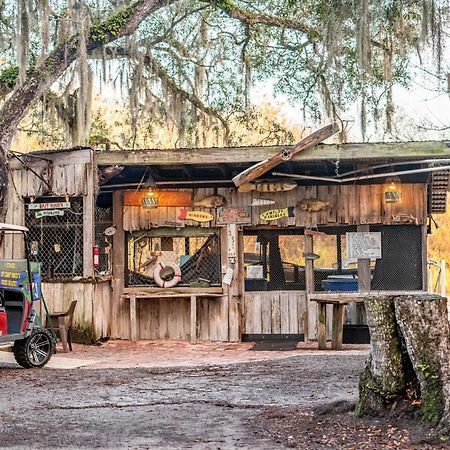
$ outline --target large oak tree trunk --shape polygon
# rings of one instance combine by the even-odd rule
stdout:
[[[434,428],[428,437],[433,438],[447,436],[450,431],[450,339],[446,299],[438,296],[424,295],[387,296],[382,298],[366,297],[365,302],[371,339],[370,355],[365,370],[360,379],[360,398],[356,413],[377,415],[392,411],[403,400],[414,402],[420,406],[420,418]]]

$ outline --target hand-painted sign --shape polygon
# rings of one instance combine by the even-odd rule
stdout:
[[[275,209],[266,211],[260,214],[260,218],[263,220],[268,221],[272,221],[287,217],[294,217],[294,207],[285,207],[287,208],[279,209]]]
[[[235,223],[238,224],[251,224],[251,207],[221,207],[217,209],[216,225],[223,225]]]
[[[158,207],[183,207],[192,206],[192,193],[189,191],[163,191],[155,190],[153,191],[145,190],[139,191],[125,191],[124,196],[124,206],[142,206],[147,208]]]
[[[67,209],[71,207],[71,203],[69,202],[52,202],[50,203],[32,203],[28,204],[28,209],[31,210],[42,210],[61,209]]]
[[[185,209],[181,209],[178,218],[180,220],[192,220],[198,222],[210,222],[212,219],[213,221],[213,217],[210,213],[202,211],[189,211]]]
[[[40,264],[32,261],[30,264],[33,280],[32,287],[33,292],[31,297],[28,287],[28,272],[26,260],[0,260],[0,288],[6,288],[14,290],[18,290],[24,294],[29,301],[41,299],[41,287]]]
[[[64,216],[64,210],[63,210],[51,209],[53,210],[48,210],[36,211],[35,213],[35,217],[39,219],[40,218],[45,217],[60,216]]]

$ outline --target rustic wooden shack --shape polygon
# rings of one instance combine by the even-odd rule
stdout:
[[[431,215],[445,212],[450,164],[450,147],[444,142],[412,142],[334,145],[321,144],[303,152],[253,182],[236,189],[231,179],[253,164],[282,151],[282,146],[266,146],[198,149],[103,151],[86,148],[11,154],[7,222],[29,226],[32,258],[42,263],[43,294],[51,310],[62,310],[73,300],[78,300],[74,324],[80,337],[91,340],[107,337],[123,339],[176,339],[234,341],[272,335],[290,335],[307,340],[317,338],[318,318],[331,309],[333,301],[341,302],[346,324],[365,323],[363,307],[356,301],[368,292],[423,291],[427,289],[427,234],[433,226]],[[24,248],[13,236],[6,236],[1,247],[1,257],[22,257]],[[331,318],[329,314],[325,332],[331,334]]]

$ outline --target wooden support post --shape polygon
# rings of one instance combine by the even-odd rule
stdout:
[[[86,189],[86,194],[83,199],[83,278],[90,278],[94,277],[93,254],[93,246],[95,245],[94,238],[94,232],[95,220],[94,216],[95,206],[94,204],[95,200],[95,196],[94,181],[97,177],[94,177],[94,160],[93,151],[91,151],[90,158],[90,162],[86,166],[86,180],[87,184]]]
[[[371,289],[371,278],[370,259],[358,259],[357,263],[358,285],[358,291],[361,293],[369,293]],[[359,325],[365,322],[365,310],[364,303],[356,303],[355,307],[356,311],[356,320]],[[366,232],[370,231],[369,225],[357,225],[357,231],[362,232]]]
[[[123,316],[126,311],[125,306],[121,297],[123,291],[125,279],[125,235],[123,225],[123,192],[116,190],[113,194],[113,225],[117,228],[113,238],[113,250],[112,267],[113,271],[112,290],[112,300],[110,306],[110,323],[108,327],[111,337],[124,337],[123,326]]]
[[[136,318],[137,314],[137,308],[136,295],[132,294],[130,297],[130,337],[133,342],[137,341],[138,336],[137,335],[137,322]]]
[[[342,350],[343,331],[344,311],[345,304],[333,304],[333,309],[332,332],[332,350]]]
[[[446,260],[442,258],[440,267],[441,273],[440,281],[441,287],[440,291],[441,289],[440,295],[444,297],[446,297]]]
[[[358,279],[358,291],[364,293],[369,293],[371,286],[370,259],[358,259],[357,265]],[[358,232],[366,232],[370,231],[369,225],[360,225],[356,228]]]
[[[314,325],[314,321],[317,315],[317,310],[318,306],[314,303],[309,301],[309,294],[315,292],[314,281],[314,261],[306,258],[305,263],[305,276],[306,298],[307,307],[306,308],[304,324],[304,339],[306,343],[309,340],[314,338],[315,330],[313,330]],[[309,235],[304,235],[305,247],[305,254],[309,253],[313,253],[313,236]]]
[[[191,325],[191,344],[193,344],[197,343],[198,339],[197,332],[197,296],[195,295],[191,295],[190,298],[190,303]]]
[[[317,332],[318,348],[321,350],[325,350],[327,347],[326,333],[327,317],[326,310],[327,304],[319,302],[318,305],[318,315]]]

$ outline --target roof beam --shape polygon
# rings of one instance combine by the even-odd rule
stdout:
[[[195,165],[253,163],[272,157],[283,149],[288,149],[292,146],[245,146],[243,147],[209,148],[197,149],[157,149],[96,151],[96,160],[98,165],[115,165],[142,166],[147,165],[170,166],[181,166],[185,164]],[[334,144],[320,144],[293,157],[291,161],[315,161],[330,160],[334,161],[353,160],[359,161],[390,158],[395,159],[450,158],[450,148],[445,142],[437,141],[428,141],[426,142],[382,143]]]

